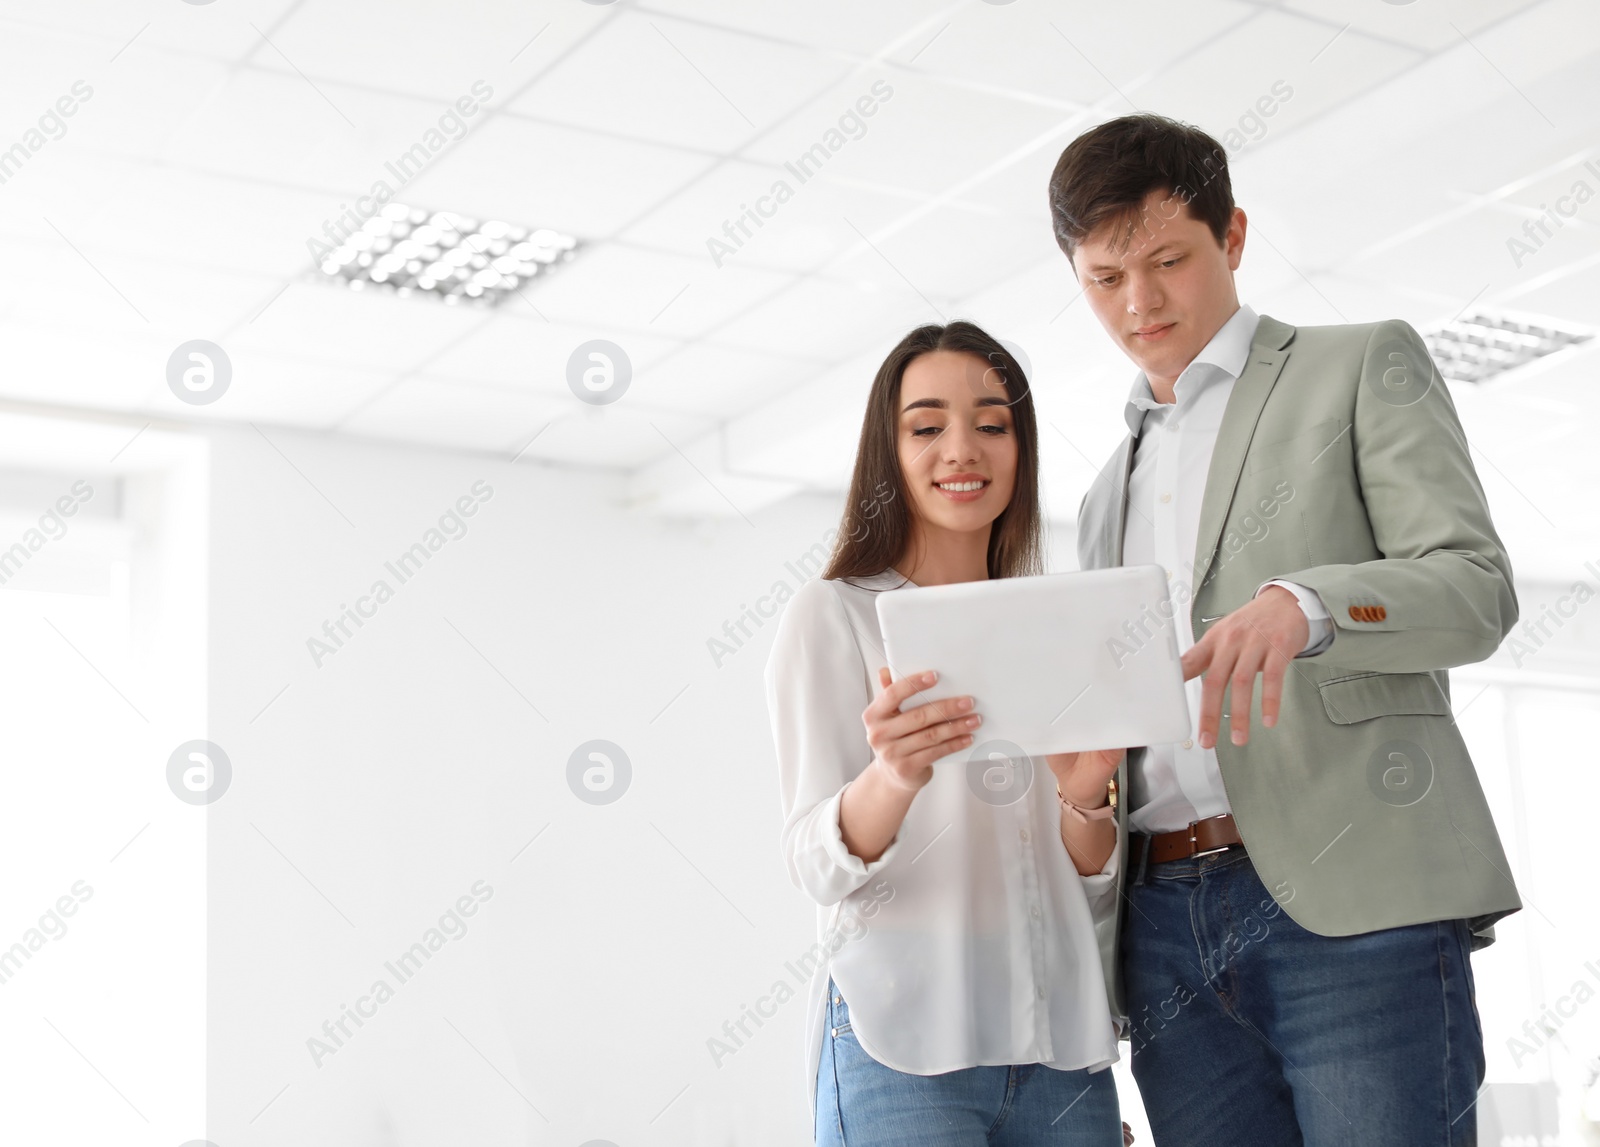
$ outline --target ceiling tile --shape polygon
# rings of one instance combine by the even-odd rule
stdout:
[[[44,139],[27,143],[34,153],[29,166],[60,150],[133,155],[148,160],[175,129],[227,84],[228,69],[222,62],[180,56],[135,42],[113,61],[109,57],[119,50],[100,40],[73,34],[44,33],[31,29],[19,35],[0,34],[0,74],[7,75],[8,105],[29,117],[19,124],[13,116],[7,133],[22,137],[28,128],[37,128]]]
[[[506,0],[482,0],[473,4],[445,6],[434,0],[386,0],[380,5],[348,1],[334,4],[297,4],[290,18],[271,33],[271,45],[258,45],[251,63],[276,71],[305,74],[315,81],[423,96],[442,110],[478,82],[486,83],[503,99],[615,20],[620,9],[573,4],[535,8]]]
[[[632,224],[621,237],[648,246],[661,247],[701,258],[711,267],[773,268],[796,271],[813,271],[861,242],[860,232],[874,233],[928,204],[932,196],[891,188],[881,188],[819,176],[802,183],[782,167],[730,162],[718,166]]]
[[[1416,46],[1427,51],[1438,51],[1460,43],[1460,32],[1469,36],[1507,17],[1539,4],[1541,0],[1456,0],[1448,6],[1410,3],[1352,6],[1339,0],[1285,0],[1285,9],[1319,17],[1336,29],[1347,24],[1357,33]]]
[[[448,160],[424,172],[406,192],[431,205],[481,216],[497,217],[529,226],[551,227],[587,239],[607,237],[706,169],[712,161],[702,155],[503,115],[487,122],[453,150]]]
[[[1128,90],[1146,75],[1166,70],[1218,30],[1256,15],[1253,6],[1228,0],[1161,0],[1139,6],[1139,35],[1129,36],[1126,10],[1112,5],[1086,5],[1055,0],[1048,3],[970,5],[954,12],[946,28],[908,60],[905,53],[895,53],[895,61],[949,83],[958,79],[980,88],[1056,102],[1063,111],[1116,98],[1116,89]]]
[[[279,279],[304,273],[314,265],[309,240],[327,241],[321,225],[335,203],[326,195],[115,157],[77,152],[54,157],[16,182],[19,210],[0,215],[0,230],[47,240],[58,239],[47,218],[87,249],[244,271]]]
[[[261,44],[256,27],[270,32],[284,13],[296,7],[300,0],[234,0],[219,7],[192,4],[130,3],[126,0],[75,0],[70,4],[44,5],[26,0],[0,1],[0,22],[16,25],[4,34],[6,41],[14,38],[17,29],[33,28],[69,31],[100,42],[86,61],[104,62],[131,43],[167,50],[176,57],[208,57],[221,60],[234,60]]]
[[[828,276],[851,280],[875,279],[887,288],[900,287],[933,298],[963,298],[1046,258],[1062,258],[1045,221],[994,212],[939,207],[883,238],[866,235],[872,246],[829,265]]]
[[[724,419],[770,400],[816,375],[820,368],[813,362],[704,343],[694,343],[660,362],[637,372],[627,397],[658,408],[697,415],[708,419]],[[814,353],[818,348],[803,343],[794,349]]]
[[[1372,281],[1399,281],[1443,294],[1459,295],[1462,307],[1481,289],[1487,299],[1549,270],[1559,262],[1600,252],[1600,232],[1582,233],[1571,227],[1561,231],[1542,252],[1523,258],[1520,268],[1507,242],[1521,236],[1520,224],[1502,213],[1480,210],[1342,267],[1343,272]]]
[[[668,411],[647,409],[625,399],[607,406],[592,406],[573,401],[532,443],[523,455],[524,460],[564,463],[575,466],[633,470],[676,453],[677,448],[712,430],[710,420]],[[682,463],[686,474],[695,473],[687,462]]]
[[[1545,267],[1534,265],[1534,275],[1525,281],[1498,294],[1493,302],[1509,310],[1548,316],[1567,323],[1600,330],[1600,254],[1592,253],[1584,257]]]
[[[472,116],[460,117],[437,100],[376,93],[260,68],[248,68],[230,73],[202,87],[172,95],[172,107],[148,108],[151,121],[142,133],[159,140],[159,160],[215,173],[327,193],[326,218],[338,216],[342,201],[370,191],[380,182],[400,197],[418,171],[443,163],[482,121],[483,105]],[[135,137],[123,143],[105,140],[107,150],[150,153],[152,145]],[[400,166],[407,154],[415,157],[408,166]]]
[[[396,371],[412,369],[467,335],[489,319],[485,311],[474,307],[451,307],[434,298],[399,298],[388,292],[350,290],[325,282],[295,282],[231,337],[231,345],[264,353],[315,358],[356,367]]]
[[[429,361],[427,373],[431,376],[529,392],[556,398],[571,396],[566,374],[568,362],[581,344],[597,338],[608,338],[623,349],[636,373],[676,350],[683,344],[660,336],[618,331],[607,323],[549,322],[523,312],[522,302],[511,300],[495,311],[491,319]]]
[[[940,313],[903,285],[897,290],[815,279],[801,279],[796,285],[716,331],[717,342],[782,355],[802,337],[817,341],[844,356],[860,352],[863,346],[882,346],[883,354],[910,329],[923,323],[941,321]]]
[[[772,397],[766,404],[730,422],[725,439],[728,466],[737,471],[768,477],[797,479],[816,489],[842,489],[847,485],[860,433],[866,399],[882,357],[878,353],[860,354]]]
[[[930,37],[944,20],[927,12],[927,5],[914,0],[885,0],[866,6],[846,0],[815,0],[805,5],[754,5],[738,0],[649,0],[638,8],[645,13],[666,13],[793,43],[804,44],[849,56],[875,53],[892,45],[920,43],[919,30],[924,28]]]
[[[603,243],[581,253],[580,258],[551,277],[531,301],[553,321],[580,322],[668,337],[698,336],[793,282],[794,275],[728,264],[719,269],[708,259],[661,253],[614,243]]]
[[[349,433],[504,454],[508,462],[534,433],[569,409],[567,401],[519,390],[506,390],[460,384],[415,375],[401,380],[342,420],[338,428]]]
[[[764,195],[772,195],[774,184],[786,174],[780,166],[727,160],[708,167],[687,184],[639,218],[617,237],[623,240],[715,261],[719,259],[716,243],[734,246],[742,265],[756,260],[745,248],[750,238],[766,228],[770,218],[777,218],[778,204],[770,198],[740,231],[736,222]],[[724,233],[725,223],[735,228]]]
[[[815,52],[690,21],[623,10],[601,30],[554,65],[509,105],[516,111],[581,127],[695,149],[731,151],[849,72],[849,66]]]
[[[869,185],[938,194],[1039,139],[1065,132],[1061,111],[879,67],[849,77],[811,101],[806,107],[744,151],[749,158],[784,165],[797,196],[811,179],[854,180]]]
[[[1248,144],[1333,108],[1404,70],[1418,59],[1418,52],[1365,38],[1337,36],[1334,29],[1274,11],[1263,11],[1259,16],[1208,41],[1202,49],[1168,65],[1129,95],[1144,109],[1173,115],[1204,129],[1226,147],[1244,149]]]
[[[231,377],[227,391],[213,403],[197,406],[185,404],[175,396],[162,378],[148,391],[141,409],[168,417],[189,417],[201,420],[263,423],[330,431],[394,381],[393,373],[327,365],[319,362],[254,353],[230,354]]]
[[[28,321],[14,321],[4,306],[0,304],[0,341],[5,346],[6,369],[0,376],[0,394],[6,398],[106,410],[131,411],[144,405],[151,379],[161,379],[174,344],[150,332],[124,334],[106,331],[93,338],[83,338],[80,330],[65,330]]]
[[[12,320],[59,332],[91,331],[94,336],[121,334],[135,337],[149,334],[176,342],[198,337],[220,338],[236,321],[255,312],[278,288],[274,280],[178,259],[153,259],[123,255],[103,243],[89,241],[70,221],[65,221],[60,233],[47,240],[12,240],[7,245],[15,258],[30,260],[38,269],[28,278],[0,285],[0,304]]]

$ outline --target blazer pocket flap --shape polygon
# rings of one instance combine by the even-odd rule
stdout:
[[[1252,473],[1295,457],[1301,457],[1308,464],[1336,441],[1345,425],[1341,420],[1335,418],[1325,420],[1290,438],[1275,441],[1259,443],[1252,442],[1248,449],[1248,472]]]
[[[1448,715],[1451,710],[1446,696],[1436,680],[1428,673],[1379,673],[1334,679],[1318,685],[1328,718],[1337,724],[1351,724],[1386,715],[1401,714]]]

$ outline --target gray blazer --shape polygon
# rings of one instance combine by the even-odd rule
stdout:
[[[1192,579],[1191,620],[1197,641],[1213,621],[1247,603],[1263,581],[1281,577],[1317,590],[1336,624],[1334,642],[1324,654],[1295,660],[1285,679],[1278,725],[1261,727],[1259,683],[1252,696],[1249,742],[1235,747],[1223,720],[1215,751],[1236,823],[1262,881],[1292,919],[1310,931],[1335,937],[1459,916],[1470,920],[1477,948],[1493,941],[1493,922],[1522,907],[1493,820],[1450,705],[1447,668],[1491,655],[1519,617],[1510,564],[1494,528],[1450,394],[1416,332],[1405,322],[1297,328],[1262,315],[1245,368],[1230,396],[1206,480]],[[1084,570],[1119,565],[1134,439],[1123,441],[1083,499],[1078,520],[1078,555]],[[1099,930],[1113,1014],[1126,1017],[1116,945],[1128,899],[1119,895],[1120,912]],[[1124,880],[1131,870],[1125,806],[1118,816]],[[1129,793],[1124,763],[1118,790]]]

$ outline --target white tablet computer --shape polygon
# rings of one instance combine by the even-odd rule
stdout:
[[[997,579],[883,592],[875,603],[890,667],[895,678],[934,668],[941,675],[935,686],[909,697],[902,710],[928,701],[971,694],[984,721],[975,734],[975,745],[1006,741],[1027,755],[1177,742],[1191,735],[1190,717],[1177,646],[1174,611],[1164,570],[1155,564],[1061,574]]]

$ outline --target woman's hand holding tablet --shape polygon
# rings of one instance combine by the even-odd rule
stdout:
[[[879,668],[880,692],[861,714],[874,757],[860,775],[846,785],[840,798],[839,831],[847,850],[868,864],[879,858],[896,836],[915,797],[932,779],[934,761],[970,747],[981,717],[972,711],[974,702],[971,696],[956,696],[922,703],[900,711],[900,706],[917,692],[934,685],[939,675],[931,670],[893,681],[888,668]]]

